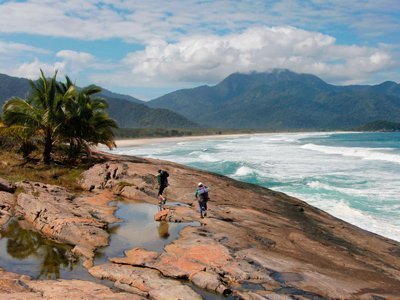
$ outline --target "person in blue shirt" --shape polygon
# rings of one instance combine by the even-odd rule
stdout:
[[[201,182],[199,184],[198,182],[198,187],[195,192],[195,196],[198,201],[200,210],[200,217],[203,218],[207,215],[207,203],[210,198],[209,197],[209,188],[206,186]]]

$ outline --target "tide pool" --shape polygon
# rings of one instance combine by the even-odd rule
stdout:
[[[220,139],[206,138],[202,140],[148,144],[141,146],[117,148],[112,153],[142,156],[168,160],[228,176],[239,180],[256,184],[297,197],[335,216],[360,227],[400,242],[400,133],[362,133],[324,132],[322,133],[275,133],[248,135],[239,137],[225,137]]]

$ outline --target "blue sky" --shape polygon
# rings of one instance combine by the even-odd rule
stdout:
[[[218,0],[153,1],[95,0],[86,1],[70,0],[28,0],[10,1],[0,0],[0,73],[33,79],[37,78],[41,67],[49,76],[56,68],[61,76],[67,74],[81,86],[94,83],[116,92],[129,94],[142,100],[149,100],[176,89],[192,87],[204,84],[214,85],[233,72],[267,71],[276,68],[286,68],[296,72],[314,74],[332,84],[375,84],[387,80],[400,81],[400,33],[400,0],[388,0],[325,1],[319,0],[296,1]]]

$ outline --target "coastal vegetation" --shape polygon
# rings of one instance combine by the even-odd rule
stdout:
[[[41,70],[41,78],[37,81],[30,81],[32,92],[26,100],[15,96],[4,103],[0,133],[4,143],[18,147],[17,151],[22,154],[25,159],[29,159],[31,154],[37,150],[41,150],[43,160],[46,165],[50,164],[55,147],[65,153],[71,162],[82,156],[90,156],[90,147],[99,144],[103,144],[110,148],[114,147],[114,131],[117,127],[117,123],[111,119],[106,111],[108,106],[105,100],[96,96],[102,90],[94,85],[79,90],[66,75],[65,83],[56,81],[57,71],[51,78],[47,78]]]
[[[22,159],[20,155],[12,151],[8,151],[10,146],[6,147],[3,144],[0,148],[0,177],[8,180],[12,182],[32,181],[46,182],[44,183],[61,186],[75,192],[79,192],[82,190],[79,183],[80,174],[95,163],[97,160],[84,161],[74,165],[68,164],[62,164],[60,163],[51,165],[39,164],[37,162],[34,158],[27,162]]]
[[[378,131],[385,132],[400,131],[400,123],[398,122],[392,122],[384,120],[379,120],[371,122],[370,122],[356,129],[356,130],[361,131]]]

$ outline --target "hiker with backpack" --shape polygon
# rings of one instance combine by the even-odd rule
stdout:
[[[209,190],[207,186],[205,186],[202,182],[198,183],[198,187],[194,194],[197,200],[198,200],[200,212],[200,217],[203,218],[207,215],[207,203],[209,200]]]
[[[163,196],[164,189],[168,186],[168,180],[169,174],[167,171],[163,170],[159,169],[161,170],[158,170],[157,180],[159,185],[158,197],[159,203],[160,208],[162,209],[163,206],[166,202],[166,197]]]

